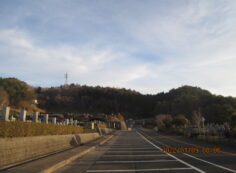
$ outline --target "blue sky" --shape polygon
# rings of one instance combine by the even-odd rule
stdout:
[[[134,89],[142,93],[154,94],[184,85],[198,86],[207,89],[216,94],[236,96],[236,0],[230,0],[202,0],[139,0],[31,0],[0,0],[0,77],[16,77],[34,86],[42,86],[47,87],[60,85],[64,83],[64,75],[67,71],[69,75],[68,82],[94,86],[98,85],[105,86]]]

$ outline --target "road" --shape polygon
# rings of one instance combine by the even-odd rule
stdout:
[[[190,173],[198,172],[202,173],[207,172],[217,173],[224,172],[236,172],[236,152],[226,148],[227,152],[212,153],[192,153],[188,152],[168,153],[162,151],[163,147],[181,147],[192,148],[196,147],[209,148],[214,148],[214,145],[201,143],[181,138],[183,137],[161,135],[149,130],[134,130],[132,131],[120,131],[116,133],[112,139],[105,144],[97,147],[91,152],[73,162],[58,170],[57,173],[104,173],[108,172],[110,173],[114,172],[118,173],[133,172],[145,173],[162,172],[173,172]]]

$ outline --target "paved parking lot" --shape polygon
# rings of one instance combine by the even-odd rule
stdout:
[[[114,172],[118,173],[133,172],[146,172],[150,173],[155,172],[179,172],[183,173],[200,172],[236,172],[232,167],[236,162],[236,157],[232,156],[231,161],[232,165],[228,167],[230,165],[220,165],[211,161],[209,161],[208,157],[213,157],[220,159],[222,158],[221,154],[209,155],[205,154],[206,160],[202,161],[202,156],[201,155],[185,155],[182,153],[171,154],[167,153],[163,153],[161,144],[164,144],[156,139],[158,138],[155,133],[149,133],[142,131],[121,131],[116,134],[108,143],[101,146],[92,152],[59,170],[58,173],[66,173],[64,172],[73,173],[73,172],[80,173],[84,172],[91,173]],[[199,156],[200,160],[196,159]]]

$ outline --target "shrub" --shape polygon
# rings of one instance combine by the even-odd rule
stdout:
[[[179,115],[177,116],[173,119],[171,123],[173,123],[171,124],[177,127],[187,127],[187,126],[189,123],[188,119],[183,115]]]
[[[232,128],[232,129],[230,134],[232,138],[236,138],[236,127]]]
[[[158,114],[160,115],[156,115],[155,118],[156,123],[159,129],[162,130],[166,127],[166,124],[169,128],[170,127],[170,123],[172,120],[172,116],[168,114]]]
[[[0,121],[0,137],[17,137],[36,136],[55,135],[75,134],[82,133],[84,132],[84,128],[79,126],[63,125],[49,124],[45,124],[30,122],[23,122],[19,121],[11,122]]]
[[[107,128],[106,124],[97,124],[97,127],[100,128]]]

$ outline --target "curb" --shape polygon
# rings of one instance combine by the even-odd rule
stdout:
[[[61,168],[75,160],[79,158],[80,157],[81,157],[91,151],[97,147],[94,146],[92,147],[91,147],[88,149],[80,153],[73,156],[68,159],[62,161],[52,166],[51,167],[44,170],[39,173],[51,173]]]
[[[51,173],[61,168],[70,163],[86,154],[91,151],[95,149],[98,146],[94,146],[92,147],[91,147],[87,149],[82,152],[71,157],[56,164],[48,168],[41,171],[39,172],[42,173]],[[104,144],[113,137],[113,135],[109,137],[103,141],[99,143],[99,145],[103,145]]]
[[[112,134],[111,136],[110,136],[105,140],[99,143],[99,145],[102,145],[109,141],[113,136]]]

